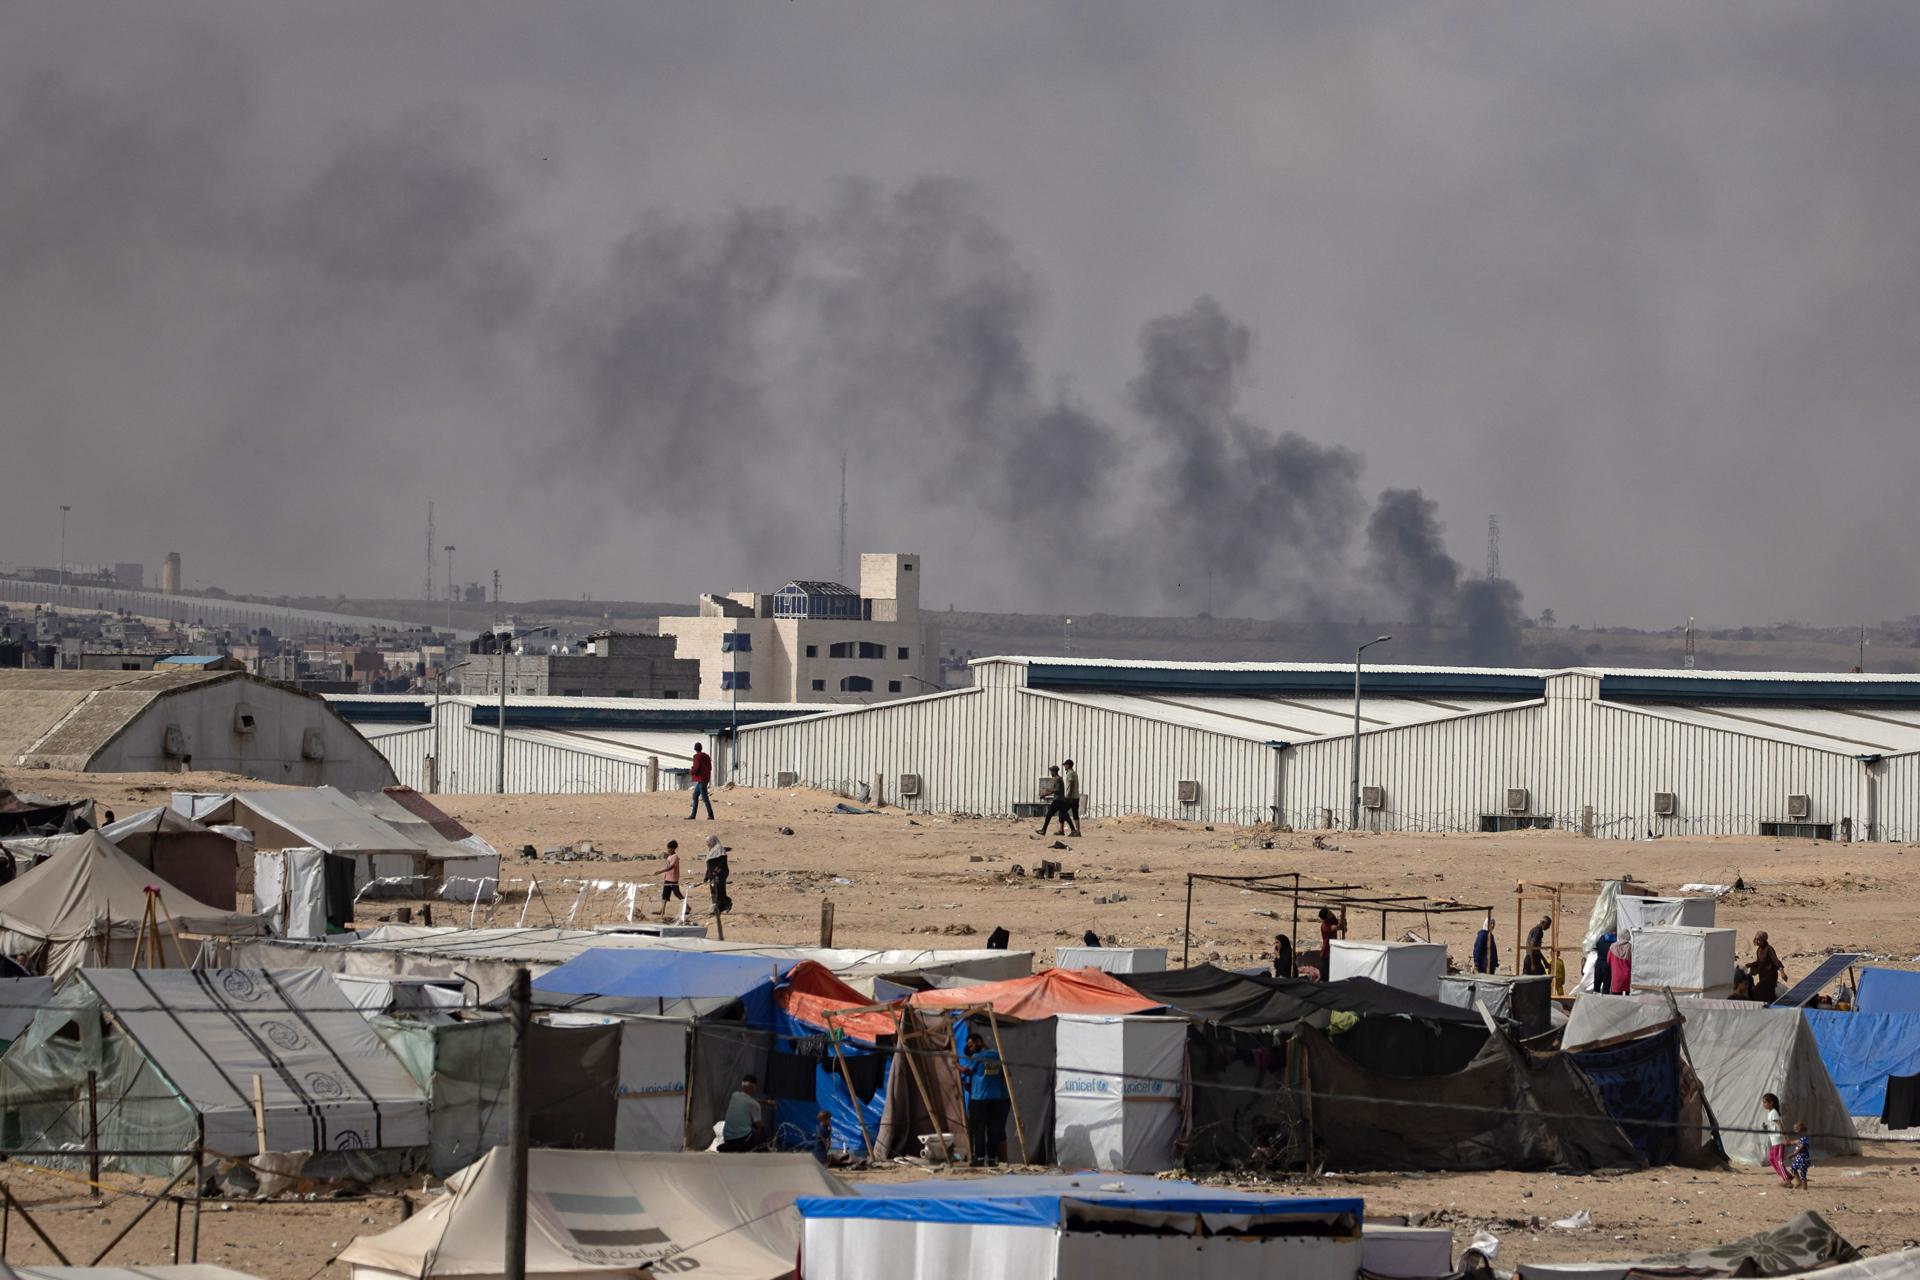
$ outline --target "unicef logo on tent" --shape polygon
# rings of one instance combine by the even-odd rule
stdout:
[[[260,994],[257,984],[248,972],[236,970],[228,970],[221,975],[220,982],[222,991],[228,998],[238,1001],[252,1001],[258,999]]]
[[[305,1081],[309,1093],[316,1098],[325,1099],[337,1099],[343,1096],[345,1091],[338,1079],[325,1072],[315,1071],[308,1074]]]
[[[305,1042],[299,1030],[292,1024],[277,1020],[271,1020],[261,1023],[261,1030],[268,1040],[279,1049],[291,1051],[303,1047]]]

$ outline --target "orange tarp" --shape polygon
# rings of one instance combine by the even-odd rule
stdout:
[[[799,1020],[824,1030],[829,1029],[828,1013],[871,1006],[874,1001],[838,979],[831,971],[814,961],[801,961],[788,972],[785,985],[776,990],[773,1000],[780,1009]],[[898,1017],[890,1011],[870,1011],[833,1018],[831,1025],[854,1037],[871,1042],[897,1033]]]
[[[910,1004],[921,1009],[950,1008],[973,1005],[991,1005],[997,1015],[1022,1020],[1037,1020],[1061,1014],[1138,1014],[1164,1009],[1163,1003],[1148,999],[1103,971],[1095,969],[1066,970],[1051,969],[1032,976],[990,983],[919,992],[910,997]]]

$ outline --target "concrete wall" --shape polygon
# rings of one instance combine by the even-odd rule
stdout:
[[[226,771],[257,779],[303,786],[331,785],[343,789],[374,789],[395,783],[394,773],[380,753],[353,727],[318,699],[268,684],[240,678],[190,686],[155,699],[90,760],[89,770],[104,772],[171,772],[185,769]],[[236,732],[236,712],[243,702],[251,710],[256,726],[251,733]],[[302,754],[307,733],[318,732],[323,758],[314,761]],[[182,754],[176,757],[165,750],[168,726],[180,731]]]

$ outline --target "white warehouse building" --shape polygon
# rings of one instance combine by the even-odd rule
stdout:
[[[1361,721],[1362,827],[1398,831],[1465,831],[1547,826],[1619,838],[1688,834],[1742,834],[1895,840],[1920,840],[1920,677],[1591,669],[1544,670],[1371,666],[1364,670]],[[1353,667],[1321,664],[1214,664],[1003,657],[975,661],[973,688],[742,728],[736,782],[753,786],[869,784],[887,801],[920,810],[990,814],[1032,812],[1048,765],[1070,757],[1077,763],[1086,815],[1140,814],[1196,821],[1320,828],[1348,825],[1353,739]]]

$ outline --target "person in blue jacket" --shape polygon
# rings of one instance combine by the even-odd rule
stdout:
[[[963,1065],[963,1071],[971,1160],[974,1165],[1003,1162],[1005,1154],[1005,1133],[1010,1106],[1004,1067],[999,1054],[986,1037],[975,1033]]]
[[[1492,912],[1488,911],[1482,930],[1478,930],[1473,943],[1472,958],[1474,973],[1491,974],[1497,972],[1499,959]]]

